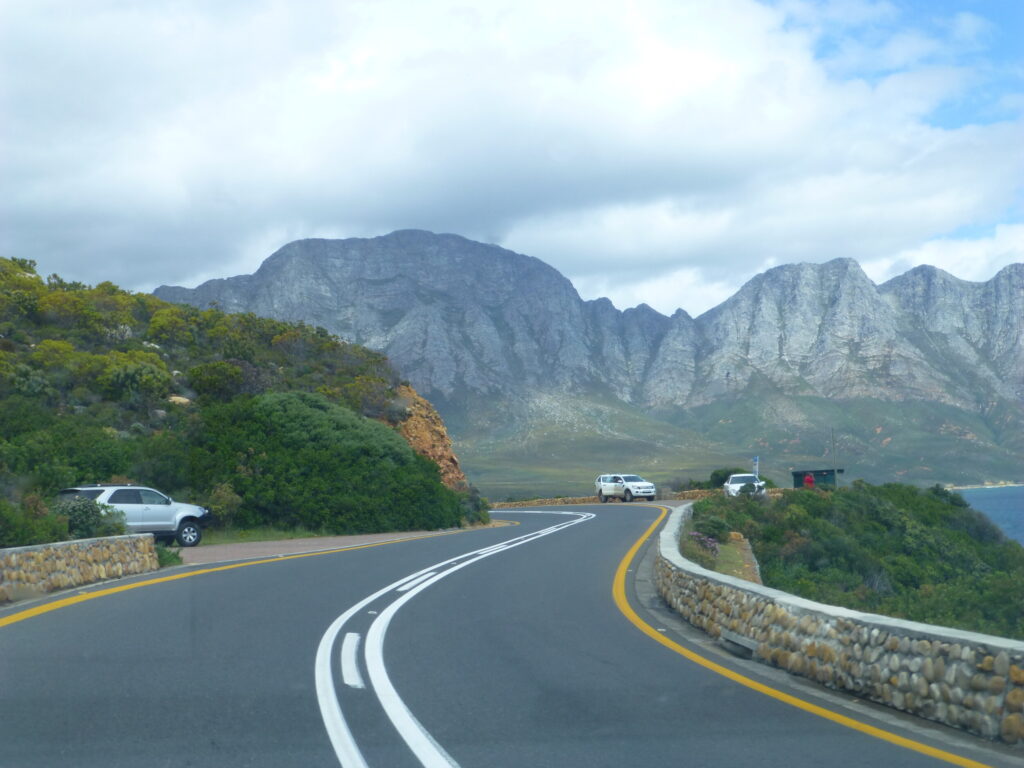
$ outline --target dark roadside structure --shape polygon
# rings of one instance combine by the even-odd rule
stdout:
[[[792,470],[793,488],[797,489],[807,487],[836,489],[837,485],[837,476],[845,473],[845,471],[842,467],[837,469],[810,469]],[[813,484],[804,480],[809,476],[813,479]]]

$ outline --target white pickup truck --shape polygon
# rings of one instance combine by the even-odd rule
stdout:
[[[653,501],[656,497],[656,488],[653,484],[634,474],[608,474],[598,476],[595,480],[595,488],[597,497],[602,503],[607,502],[609,498],[620,498],[625,502],[630,502],[637,497],[645,498],[649,501]]]

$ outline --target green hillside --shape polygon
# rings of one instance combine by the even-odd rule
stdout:
[[[28,544],[60,535],[62,522],[49,515],[49,502],[59,488],[79,483],[128,481],[154,486],[177,497],[209,506],[224,524],[295,526],[336,533],[452,526],[474,511],[460,496],[441,485],[436,465],[416,454],[392,429],[406,414],[393,400],[397,376],[384,356],[338,340],[322,328],[168,304],[150,295],[127,292],[108,282],[92,287],[37,275],[33,261],[0,258],[0,547]]]
[[[874,399],[839,400],[779,392],[761,385],[742,396],[692,408],[650,411],[599,396],[544,395],[542,409],[531,404],[515,412],[516,430],[509,429],[508,406],[499,410],[480,396],[472,398],[474,421],[464,423],[446,417],[455,438],[455,448],[471,481],[491,498],[589,494],[595,475],[609,471],[636,472],[660,484],[676,479],[706,477],[711,470],[724,465],[750,467],[752,456],[760,456],[761,473],[783,487],[791,485],[790,469],[831,467],[831,433],[835,430],[837,465],[846,469],[845,480],[863,479],[873,483],[904,482],[920,486],[1024,480],[1020,458],[1019,414],[994,412],[983,416],[939,403],[917,401],[891,402]]]
[[[982,514],[970,508],[962,498],[939,487],[923,490],[901,484],[871,485],[861,482],[834,492],[794,490],[777,499],[712,497],[694,504],[694,529],[723,541],[729,530],[738,530],[751,541],[765,585],[825,603],[922,622],[1024,639],[1024,546],[1007,538]]]

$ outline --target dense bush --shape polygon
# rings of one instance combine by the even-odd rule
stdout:
[[[694,531],[699,533],[722,544],[728,542],[729,536],[731,529],[729,525],[724,518],[711,514],[705,514],[694,520],[692,527]]]
[[[337,534],[459,525],[463,513],[458,496],[440,483],[436,465],[416,454],[398,434],[383,424],[363,418],[319,395],[308,393],[273,393],[206,408],[192,450],[192,477],[204,487],[217,487],[229,482],[240,501],[232,512],[233,521],[242,525],[298,526]]]
[[[52,510],[56,515],[66,517],[68,533],[71,539],[82,539],[121,535],[127,532],[124,513],[114,508],[99,504],[94,500],[82,497],[75,497],[70,499],[59,501]]]
[[[0,548],[27,546],[68,539],[68,522],[66,518],[48,514],[40,514],[33,511],[30,505],[19,506],[0,498]]]
[[[859,482],[831,493],[806,490],[787,492],[779,500],[713,497],[694,505],[694,525],[701,529],[702,522],[718,517],[750,539],[766,585],[814,600],[909,619],[1024,639],[1024,546],[1007,539],[985,516],[969,507],[961,497],[939,488],[924,490],[898,484],[872,486]]]
[[[460,493],[459,495],[463,518],[468,524],[485,524],[490,522],[490,518],[489,514],[490,504],[486,498],[481,496],[480,492],[476,487],[471,485],[468,490]]]

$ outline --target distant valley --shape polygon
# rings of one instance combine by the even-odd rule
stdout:
[[[765,474],[787,484],[791,467],[831,466],[829,435],[835,429],[838,462],[852,478],[930,483],[1022,479],[1024,447],[1024,264],[1010,265],[985,283],[967,283],[933,267],[920,267],[877,287],[853,260],[780,266],[755,277],[723,304],[694,319],[680,309],[669,318],[644,305],[620,312],[606,299],[583,301],[566,277],[537,259],[455,236],[408,230],[368,239],[293,241],[276,252],[253,274],[206,282],[194,289],[162,286],[154,293],[165,300],[316,324],[346,339],[386,353],[396,368],[442,413],[470,479],[495,500],[518,495],[586,492],[598,471],[633,470],[657,480],[706,476],[708,469],[760,457]]]

